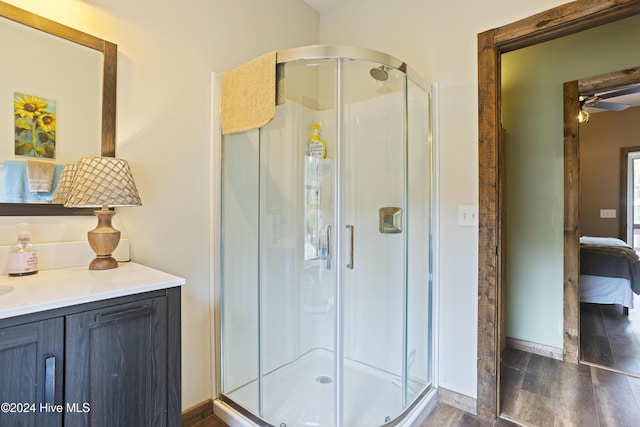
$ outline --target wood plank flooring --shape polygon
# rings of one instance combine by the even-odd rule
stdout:
[[[228,425],[220,419],[214,415],[212,415],[202,420],[192,426],[193,427],[228,427]]]
[[[493,426],[508,427],[518,425],[508,420],[499,419],[494,422],[483,420],[474,415],[453,407],[446,405],[442,403],[438,403],[426,419],[419,427],[488,427]]]
[[[502,417],[529,426],[594,426],[640,426],[640,379],[587,365],[576,365],[509,348],[503,353],[502,364]]]
[[[623,315],[621,305],[606,305],[581,303],[581,320],[580,324],[581,332],[581,356],[583,361],[640,377],[640,297],[635,296],[634,309],[630,309],[628,316]]]

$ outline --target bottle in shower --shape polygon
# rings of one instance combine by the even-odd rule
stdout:
[[[30,234],[27,223],[23,223],[18,224],[19,229],[17,242],[10,248],[8,262],[8,276],[23,276],[35,274],[38,272],[38,254],[36,249],[30,240]]]
[[[326,157],[326,143],[319,138],[320,125],[314,123],[311,127],[313,131],[313,133],[310,139],[308,148],[310,157],[322,159]]]

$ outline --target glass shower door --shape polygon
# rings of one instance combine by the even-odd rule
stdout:
[[[335,353],[334,348],[336,276],[337,266],[334,259],[335,245],[334,179],[335,149],[335,108],[321,107],[334,105],[336,59],[321,59],[288,63],[283,71],[286,102],[277,106],[275,118],[260,131],[260,255],[259,306],[260,402],[259,415],[273,425],[293,427],[312,426],[335,426]],[[320,136],[326,143],[324,159],[310,156],[308,148],[314,125],[319,125]]]
[[[342,426],[380,426],[399,415],[404,407],[403,385],[405,352],[405,329],[403,320],[405,315],[406,272],[406,190],[405,169],[406,159],[404,73],[367,61],[343,61],[342,74],[342,126],[343,130],[342,151],[342,229],[343,259],[341,281],[342,301],[342,334],[343,354],[342,363],[344,400]]]
[[[259,297],[257,284],[258,278],[258,225],[259,165],[258,160],[259,132],[251,132],[228,135],[224,138],[222,148],[223,153],[222,180],[221,233],[223,238],[221,255],[222,287],[221,294],[224,300],[221,310],[222,360],[224,368],[222,379],[222,392],[253,413],[258,413],[259,403],[258,387],[259,333]]]

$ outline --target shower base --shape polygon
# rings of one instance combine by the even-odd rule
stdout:
[[[266,375],[263,382],[263,418],[276,426],[285,425],[287,427],[334,426],[335,422],[333,417],[335,385],[333,367],[333,354],[327,350],[317,349],[306,354],[297,360]],[[395,376],[351,360],[344,360],[344,416],[343,425],[351,427],[370,427],[383,425],[402,412],[402,397],[399,379]],[[258,414],[258,382],[252,382],[227,394],[228,398],[253,414]],[[234,423],[227,421],[232,426],[253,425],[255,424],[237,421]],[[410,383],[409,390],[417,390],[419,385]],[[222,401],[218,405],[225,405]]]

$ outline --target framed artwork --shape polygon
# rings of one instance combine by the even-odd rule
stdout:
[[[22,156],[53,159],[56,159],[56,101],[32,95],[14,92],[14,113],[15,145],[14,152],[16,156]]]

